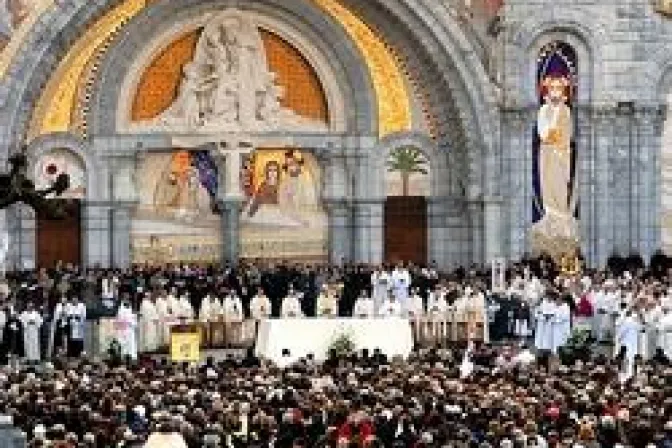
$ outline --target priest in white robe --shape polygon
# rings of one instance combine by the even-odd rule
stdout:
[[[659,322],[662,316],[662,309],[658,304],[652,301],[649,301],[647,307],[642,314],[643,319],[642,322],[644,330],[640,336],[642,339],[640,345],[640,354],[644,360],[649,360],[655,355],[657,347],[658,337],[657,337]]]
[[[24,349],[25,361],[38,363],[41,359],[40,344],[40,330],[43,320],[39,312],[34,307],[33,303],[29,302],[26,310],[22,312],[19,318],[23,327]]]
[[[402,310],[405,310],[407,306],[407,301],[409,290],[411,283],[411,276],[407,269],[404,268],[402,264],[399,264],[392,273],[391,277],[393,292],[398,302],[400,303]]]
[[[381,307],[378,312],[378,316],[385,318],[398,318],[402,316],[403,311],[401,305],[397,300],[395,295],[389,295],[387,299],[383,303]]]
[[[380,306],[386,299],[391,288],[391,274],[389,273],[383,268],[377,267],[371,275],[372,295],[372,300],[373,298],[375,308],[378,309]]]
[[[227,322],[241,322],[244,318],[244,312],[241,300],[239,296],[233,291],[230,291],[225,298],[223,302],[224,320]]]
[[[259,288],[257,293],[252,299],[250,305],[250,309],[251,317],[256,320],[260,320],[269,318],[271,314],[272,305],[270,299],[266,295],[263,289]]]
[[[624,364],[623,371],[624,379],[630,379],[634,374],[635,357],[639,354],[639,340],[642,327],[640,320],[633,311],[627,311],[623,319],[620,320],[616,328],[615,343],[619,354],[624,349]]]
[[[558,298],[552,323],[553,332],[552,341],[553,341],[552,348],[553,354],[557,354],[559,348],[565,345],[571,334],[571,310],[569,304],[560,298]]]
[[[50,326],[50,332],[48,346],[47,357],[51,357],[55,354],[65,353],[67,349],[67,338],[68,340],[67,330],[68,324],[66,311],[68,306],[67,297],[63,294],[60,301],[55,306]],[[0,328],[4,327],[4,322],[3,324]]]
[[[152,353],[157,351],[161,345],[161,341],[160,339],[162,323],[156,306],[152,299],[150,294],[145,294],[140,307],[140,352],[147,353]]]
[[[137,345],[136,330],[138,325],[137,318],[128,301],[123,301],[119,308],[115,324],[116,334],[116,338],[120,345],[122,356],[129,356],[133,359],[137,359]]]
[[[67,305],[66,310],[69,330],[67,346],[68,357],[79,357],[82,353],[84,349],[84,345],[86,318],[87,313],[85,304],[79,301],[78,296],[73,296],[72,302]]]
[[[448,303],[446,298],[447,294],[446,288],[437,286],[434,291],[430,292],[428,297],[427,310],[428,315],[435,319],[445,318],[448,310]]]
[[[295,293],[291,286],[287,295],[283,300],[281,307],[281,318],[300,318],[304,317],[301,306],[300,298],[299,294]]]
[[[375,305],[373,299],[369,297],[364,291],[362,291],[356,301],[354,306],[353,313],[353,317],[361,319],[366,319],[374,317],[376,313]],[[382,306],[386,302],[383,302]]]
[[[195,316],[194,310],[190,300],[188,294],[183,294],[180,298],[177,307],[176,317],[180,323],[188,323],[193,321]]]
[[[672,305],[664,304],[658,324],[657,341],[657,346],[662,349],[663,353],[670,360],[672,360]]]
[[[158,336],[159,347],[164,347],[168,346],[170,339],[170,328],[174,320],[172,310],[169,306],[167,298],[160,294],[156,299],[155,306],[159,321]]]
[[[554,347],[553,338],[554,333],[553,322],[556,312],[556,304],[548,297],[544,297],[538,306],[535,311],[535,320],[536,324],[535,331],[535,346],[538,351],[552,351]]]
[[[317,298],[317,304],[316,308],[318,317],[338,317],[338,301],[335,293],[330,290],[327,285],[324,285],[320,293]]]
[[[412,294],[409,299],[408,307],[407,312],[408,317],[412,319],[421,318],[425,314],[423,298],[419,293],[418,289],[414,287]]]

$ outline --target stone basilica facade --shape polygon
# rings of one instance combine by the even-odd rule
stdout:
[[[672,254],[672,126],[666,120],[672,83],[672,7],[654,0],[246,0],[70,0],[0,1],[0,71],[0,159],[26,146],[37,185],[45,184],[60,171],[70,174],[74,215],[66,222],[54,223],[19,205],[0,212],[10,242],[7,263],[14,268],[46,267],[58,259],[88,265],[125,267],[133,263],[198,262],[264,258],[377,263],[407,258],[448,267],[488,262],[496,258],[517,259],[527,253],[580,250],[590,266],[603,266],[610,254],[638,252],[646,258],[659,248]]]

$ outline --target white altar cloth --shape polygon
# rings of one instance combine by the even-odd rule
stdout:
[[[255,353],[259,357],[270,360],[279,366],[284,367],[312,353],[316,361],[326,360],[329,348],[333,341],[342,334],[348,335],[354,342],[356,350],[369,349],[371,353],[377,348],[388,357],[399,356],[407,357],[413,349],[413,337],[411,325],[407,319],[391,318],[352,319],[348,318],[339,319],[323,318],[299,318],[295,319],[268,319],[260,322],[258,330]],[[289,356],[282,356],[283,349],[289,349]]]

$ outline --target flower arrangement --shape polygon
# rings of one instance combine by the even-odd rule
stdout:
[[[588,361],[591,357],[592,349],[591,347],[593,340],[590,330],[583,328],[575,328],[572,332],[565,345],[559,348],[559,355],[563,364],[567,365],[571,365],[580,360],[584,362]]]
[[[107,351],[110,360],[114,362],[121,362],[122,358],[122,347],[119,341],[115,338],[110,340]]]

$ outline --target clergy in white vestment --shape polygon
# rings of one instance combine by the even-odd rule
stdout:
[[[157,298],[155,304],[157,315],[159,320],[158,337],[159,346],[164,347],[169,344],[170,336],[170,326],[173,324],[174,318],[171,307],[169,307],[167,298],[160,294]]]
[[[662,316],[662,310],[657,302],[649,301],[646,308],[643,312],[642,316],[643,331],[640,335],[642,339],[640,343],[640,354],[644,360],[650,360],[655,354],[658,340],[657,335],[659,323]]]
[[[535,331],[535,346],[537,350],[544,351],[552,351],[554,346],[553,341],[553,322],[556,312],[556,304],[548,297],[544,297],[541,302],[536,308],[535,313],[535,320],[536,324]]]
[[[437,286],[434,291],[431,291],[428,297],[427,308],[427,314],[432,317],[436,319],[445,317],[448,310],[448,305],[446,297],[447,295],[447,291],[445,287],[441,287]]]
[[[281,307],[281,318],[299,318],[304,317],[301,306],[300,297],[299,295],[295,293],[291,286],[287,296],[283,300]]]
[[[425,314],[423,298],[419,293],[418,289],[414,288],[412,293],[409,299],[407,310],[407,316],[412,319],[421,317]]]
[[[138,323],[137,321],[137,317],[133,311],[129,302],[125,300],[121,303],[118,311],[115,324],[116,334],[116,338],[121,347],[121,352],[122,356],[129,356],[133,359],[137,359],[137,344],[136,331]]]
[[[557,354],[560,347],[565,345],[571,334],[571,309],[568,303],[561,298],[558,298],[554,315],[552,322],[553,332],[553,336],[552,353]]]
[[[214,300],[210,294],[206,294],[202,299],[198,314],[198,320],[202,323],[206,323],[210,322],[214,320],[214,315],[213,311]]]
[[[244,312],[241,300],[239,296],[234,292],[236,291],[230,290],[223,301],[224,320],[227,322],[239,322],[244,320]]]
[[[399,264],[392,273],[391,278],[393,292],[403,311],[405,311],[407,305],[407,301],[409,290],[411,283],[411,277],[407,269],[406,270],[402,264]]]
[[[327,285],[324,285],[320,293],[317,298],[317,304],[316,308],[318,317],[338,317],[338,303],[335,293],[331,291]]]
[[[665,302],[658,323],[658,333],[657,346],[662,349],[665,356],[670,360],[672,360],[672,306],[670,306]]]
[[[388,299],[383,302],[378,312],[378,316],[386,318],[397,318],[402,316],[403,311],[401,305],[397,299],[395,295],[388,295]]]
[[[377,310],[382,303],[386,299],[391,288],[391,275],[384,269],[377,267],[374,271],[371,276],[372,294],[372,298],[374,302],[374,306]]]
[[[161,347],[161,339],[160,341],[162,323],[156,306],[152,299],[150,294],[145,294],[140,307],[140,343],[139,352],[148,353],[156,352]]]
[[[256,320],[267,319],[271,314],[272,305],[270,299],[266,295],[263,289],[259,288],[257,294],[251,299],[250,308],[251,317]]]
[[[60,301],[55,306],[51,321],[47,355],[47,357],[51,357],[52,355],[65,352],[67,348],[67,338],[68,340],[67,327],[68,324],[66,311],[68,306],[67,297],[63,294]]]
[[[43,321],[39,312],[35,310],[32,302],[29,302],[26,310],[22,312],[19,318],[23,327],[24,351],[26,361],[31,362],[39,362],[41,358],[40,347],[40,328]]]
[[[365,291],[362,291],[356,301],[354,306],[353,313],[353,317],[358,318],[371,318],[375,316],[376,312],[375,305],[373,299],[366,295]],[[385,301],[380,306],[382,307],[384,305]]]
[[[615,341],[618,353],[624,355],[624,364],[623,373],[625,379],[629,379],[634,373],[634,368],[635,358],[639,353],[639,340],[642,327],[641,323],[638,317],[633,311],[629,310],[622,319],[620,319],[616,328],[616,332]]]
[[[180,298],[177,306],[177,310],[176,315],[180,323],[187,322],[191,322],[194,318],[195,315],[193,307],[189,298],[188,294],[183,294]]]
[[[82,353],[84,348],[84,344],[86,317],[86,307],[84,303],[80,302],[78,296],[73,296],[72,302],[66,307],[66,312],[69,326],[69,330],[67,346],[68,357],[79,357]]]

